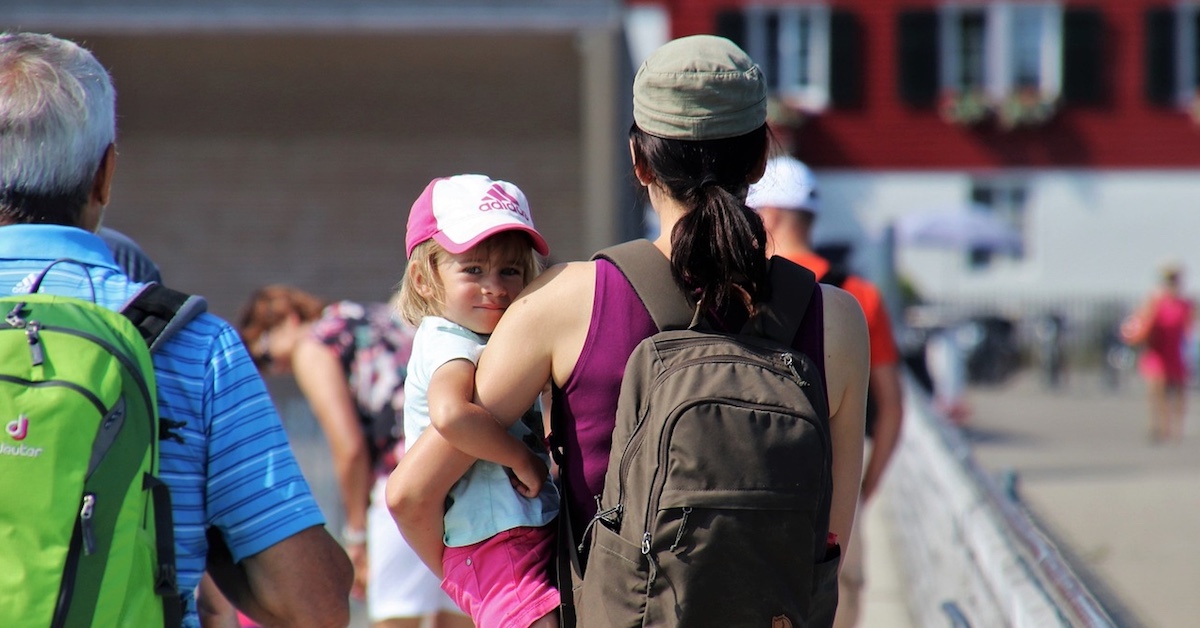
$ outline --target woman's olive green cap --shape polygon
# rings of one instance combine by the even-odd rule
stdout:
[[[761,71],[743,50],[727,39],[710,35],[696,35],[676,39],[660,47],[643,63],[635,76],[633,88],[633,111],[635,123],[646,133],[667,139],[706,140],[730,138],[751,132],[765,123],[767,110],[767,86]]]

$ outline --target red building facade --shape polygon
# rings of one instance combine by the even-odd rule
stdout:
[[[1200,167],[1200,115],[1193,119],[1187,94],[1196,92],[1196,9],[1174,3],[1134,0],[1089,0],[1058,2],[995,2],[953,3],[966,9],[952,18],[944,15],[951,3],[914,0],[830,0],[824,3],[734,2],[727,0],[666,0],[655,3],[669,12],[672,37],[701,33],[729,35],[750,51],[747,13],[764,6],[767,13],[790,7],[829,13],[829,103],[805,114],[793,137],[796,155],[817,168],[985,170],[1011,168],[1173,169]],[[969,33],[973,27],[982,41],[995,34],[996,21],[1020,22],[1021,13],[1051,7],[1050,47],[1041,64],[1060,58],[1053,111],[1048,120],[1008,128],[997,112],[968,123],[974,114],[960,112],[957,123],[947,108],[955,101],[946,87],[947,39],[947,24],[955,24],[959,57],[973,56]],[[780,17],[766,27],[778,36]],[[1005,5],[1017,11],[996,13],[995,5]],[[782,43],[770,42],[771,58]],[[985,59],[976,64],[982,67],[996,61]],[[1015,86],[1007,96],[1018,98]]]

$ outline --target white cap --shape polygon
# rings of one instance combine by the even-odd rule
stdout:
[[[811,170],[802,162],[789,156],[780,156],[771,159],[768,163],[763,177],[756,183],[750,186],[746,204],[753,209],[769,207],[791,210],[803,210],[815,214],[820,214],[820,199],[816,179]]]

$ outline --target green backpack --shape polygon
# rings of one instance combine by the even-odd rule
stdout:
[[[81,299],[36,293],[49,267],[34,282],[29,294],[0,297],[0,400],[0,421],[6,429],[0,436],[0,625],[10,628],[95,626],[140,628],[181,625],[183,609],[177,586],[169,488],[158,477],[158,440],[177,436],[168,429],[182,425],[159,417],[151,350],[206,307],[203,300],[150,283],[119,313]]]

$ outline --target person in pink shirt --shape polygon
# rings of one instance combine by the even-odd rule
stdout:
[[[1162,285],[1147,298],[1138,310],[1122,327],[1122,334],[1126,342],[1140,347],[1139,370],[1147,385],[1150,403],[1150,440],[1155,443],[1182,440],[1186,405],[1186,388],[1191,370],[1186,355],[1186,345],[1193,325],[1194,303],[1181,293],[1182,269],[1176,265],[1168,265],[1162,272]]]

